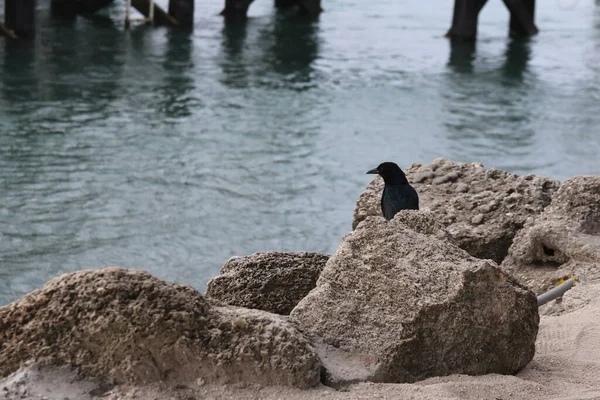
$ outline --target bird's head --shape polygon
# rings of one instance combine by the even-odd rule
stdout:
[[[386,184],[404,184],[408,183],[405,175],[398,165],[392,162],[385,162],[380,164],[377,168],[372,169],[367,172],[367,174],[377,174],[381,176]]]

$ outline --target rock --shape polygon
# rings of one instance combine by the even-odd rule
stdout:
[[[471,220],[471,224],[475,225],[479,225],[484,221],[485,217],[483,214],[478,214],[474,216],[473,216]]]
[[[600,177],[592,176],[578,176],[563,183],[550,204],[541,215],[530,219],[525,226],[515,237],[508,256],[502,266],[515,275],[522,283],[526,284],[539,294],[553,287],[559,280],[574,273],[581,281],[600,282],[600,269],[597,265],[600,261]]]
[[[432,236],[441,240],[452,240],[443,224],[439,222],[434,214],[428,211],[414,210],[402,210],[395,215],[393,219],[396,223],[408,228],[416,232]]]
[[[432,164],[424,165],[415,164],[405,171],[409,181],[419,194],[421,209],[431,211],[446,228],[455,243],[475,257],[491,259],[499,263],[505,258],[514,236],[523,226],[529,217],[540,214],[550,202],[553,195],[559,187],[559,182],[547,178],[530,175],[520,176],[496,169],[486,169],[479,163],[455,163],[446,159],[436,159]],[[380,202],[384,182],[380,177],[376,177],[359,197],[354,212],[353,230],[368,216],[381,216]]]
[[[383,366],[378,357],[372,355],[361,353],[355,353],[343,350],[327,344],[316,338],[314,342],[324,367],[324,372],[322,376],[322,380],[327,386],[339,389],[346,389],[348,385],[367,381],[376,382],[386,381],[383,375]]]
[[[381,198],[384,187],[384,180],[377,174],[374,179],[368,184],[365,191],[363,191],[357,200],[353,215],[353,219],[352,230],[356,229],[359,223],[370,216],[382,216],[381,203]],[[416,181],[412,182],[413,187],[417,188]],[[422,198],[418,199],[422,204]],[[422,210],[423,206],[421,203],[420,207]]]
[[[296,305],[303,298],[315,287],[318,277],[330,256],[322,254],[307,252],[263,252],[244,257],[234,257],[228,260],[221,270],[221,275],[209,280],[206,296],[223,302],[230,305],[264,310],[274,313],[287,315]]]
[[[326,265],[314,289],[291,312],[290,317],[297,321],[301,329],[317,338],[312,340],[334,348],[331,358],[326,357],[328,350],[320,347],[321,357],[327,370],[326,380],[332,376],[336,384],[364,379],[382,382],[411,382],[433,376],[456,374],[516,373],[533,358],[539,318],[535,294],[519,284],[492,261],[476,259],[447,241],[413,231],[396,218],[388,222],[381,217],[370,217],[360,223],[356,230],[346,236]],[[346,364],[340,360],[353,360],[355,366],[351,371],[337,366]]]
[[[456,190],[456,192],[463,193],[464,193],[468,192],[469,188],[469,187],[466,183],[462,182],[461,182],[457,185]]]
[[[238,382],[309,387],[319,384],[321,365],[314,348],[300,332],[280,316],[257,310],[213,306],[192,287],[165,282],[143,271],[110,267],[98,270],[86,270],[64,275],[49,281],[44,287],[29,294],[20,300],[0,308],[0,375],[5,376],[17,370],[23,362],[33,359],[43,365],[70,365],[78,367],[87,375],[109,379],[117,383],[143,383],[162,381],[175,385],[196,382],[199,378],[216,383]]]

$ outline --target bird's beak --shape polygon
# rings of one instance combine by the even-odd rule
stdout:
[[[377,168],[375,168],[370,170],[366,173],[369,174],[379,174],[379,172]]]

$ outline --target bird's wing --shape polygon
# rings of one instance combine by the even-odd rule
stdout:
[[[395,186],[388,185],[384,190],[382,197],[381,205],[384,216],[387,220],[392,219],[395,214],[401,210],[406,209],[419,209],[419,202],[418,195],[414,189],[409,185],[393,185]]]

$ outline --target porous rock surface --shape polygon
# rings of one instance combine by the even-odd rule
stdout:
[[[319,351],[328,373],[327,379],[337,384],[362,380],[385,382],[411,382],[434,376],[457,374],[515,373],[533,358],[539,319],[535,295],[498,267],[493,261],[476,259],[447,241],[409,229],[400,218],[387,222],[381,217],[369,217],[344,239],[326,265],[314,289],[294,309],[290,316],[298,321],[299,326],[320,341]],[[355,367],[348,371],[349,359]]]
[[[321,366],[314,348],[300,332],[279,316],[261,311],[230,307],[213,306],[191,287],[165,282],[144,271],[111,267],[98,270],[85,270],[61,276],[50,281],[43,287],[0,309],[0,377],[15,372],[25,361],[35,360],[42,365],[70,365],[80,367],[83,373],[108,379],[116,383],[143,383],[162,381],[171,384],[187,384],[201,380],[218,383],[239,382],[306,387],[318,385]]]
[[[522,230],[515,237],[508,256],[502,265],[524,283],[540,294],[573,273],[581,282],[600,282],[600,176],[577,176],[563,183],[550,204],[543,213],[530,219]]]
[[[442,158],[425,165],[415,164],[405,171],[409,181],[419,194],[421,209],[430,210],[441,223],[445,225],[452,241],[475,257],[488,258],[500,263],[505,257],[517,231],[522,228],[528,217],[540,214],[550,202],[553,195],[561,184],[557,181],[531,175],[520,176],[496,169],[486,169],[479,163],[458,163]],[[384,184],[378,175],[359,197],[354,212],[353,229],[368,216],[381,216],[380,200]]]
[[[329,257],[328,255],[310,252],[261,252],[243,257],[234,257],[228,260],[221,270],[221,274],[209,281],[206,296],[223,302],[230,305],[262,310],[285,315],[289,314],[299,301],[307,295],[315,286],[317,280]]]
[[[435,214],[429,211],[419,210],[402,210],[396,214],[393,219],[397,224],[402,225],[416,232],[431,236],[441,240],[445,240],[452,241],[452,238],[443,224],[437,219]]]

